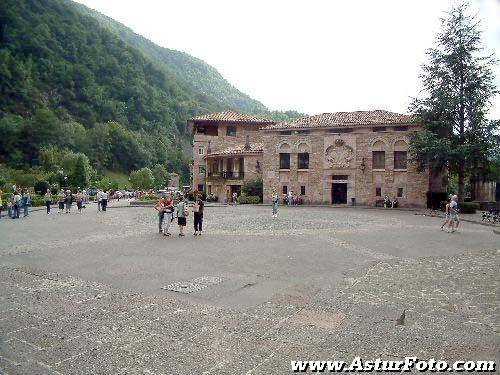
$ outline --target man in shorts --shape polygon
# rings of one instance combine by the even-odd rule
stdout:
[[[455,232],[455,230],[454,225],[456,228],[456,224],[458,223],[458,205],[457,200],[458,202],[458,196],[454,194],[450,202],[449,209],[449,217],[448,232],[450,233]]]

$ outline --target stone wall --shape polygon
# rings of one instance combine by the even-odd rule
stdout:
[[[397,197],[400,207],[424,207],[426,203],[426,194],[429,184],[428,172],[417,172],[416,166],[408,163],[406,170],[394,170],[394,150],[403,151],[407,150],[407,141],[406,132],[392,131],[374,132],[371,128],[356,129],[351,133],[331,133],[323,129],[313,130],[308,134],[281,135],[277,132],[263,131],[264,154],[263,161],[264,201],[269,203],[274,190],[281,194],[286,184],[288,192],[299,193],[304,185],[306,194],[302,197],[305,203],[332,204],[332,183],[347,184],[347,204],[351,204],[353,197],[357,204],[372,205],[386,195],[395,198],[398,192],[398,188],[402,188],[402,197]],[[385,151],[385,168],[373,170],[372,151]],[[297,170],[297,152],[309,152],[309,170]],[[291,153],[290,170],[279,170],[279,151]],[[376,196],[376,188],[380,188],[380,197]]]

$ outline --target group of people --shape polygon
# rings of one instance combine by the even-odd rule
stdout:
[[[172,235],[170,231],[171,222],[176,218],[179,229],[179,237],[185,237],[184,231],[187,224],[187,219],[190,214],[188,202],[183,196],[180,196],[177,204],[175,204],[171,195],[166,196],[161,198],[155,206],[154,208],[158,211],[159,225],[158,229],[160,233],[167,237]],[[191,209],[192,209],[194,220],[194,230],[193,235],[198,236],[202,234],[204,203],[200,194],[196,194],[194,203]]]
[[[458,195],[449,195],[449,203],[446,204],[445,209],[445,213],[446,217],[444,222],[442,223],[441,228],[442,232],[447,225],[446,231],[449,233],[455,232],[458,228],[460,221],[458,214]]]
[[[21,188],[15,188],[14,191],[8,199],[7,204],[8,213],[8,217],[12,219],[16,219],[20,218],[21,209],[23,209],[23,217],[30,217],[29,208],[31,205],[31,197],[29,191]],[[2,192],[0,189],[0,219],[2,215],[3,202],[2,199]]]
[[[79,190],[77,192],[75,196],[70,190],[61,189],[57,195],[56,194],[58,205],[58,213],[65,213],[70,214],[73,203],[76,202],[78,211],[80,213],[82,213],[82,209],[85,208],[85,202],[87,201],[87,197],[85,193]],[[46,211],[49,215],[51,211],[51,205],[53,204],[54,198],[52,194],[50,189],[47,190],[44,196],[44,200],[46,207]]]
[[[107,210],[108,202],[110,195],[111,194],[107,191],[102,190],[98,190],[95,196],[95,202],[97,203],[98,207],[98,211],[103,211],[105,212]]]

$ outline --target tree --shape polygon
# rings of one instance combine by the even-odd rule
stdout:
[[[255,179],[257,180],[252,180],[245,183],[242,188],[242,192],[247,196],[259,196],[262,202],[263,196],[263,180],[261,179]]]
[[[149,168],[141,168],[140,170],[131,172],[130,177],[130,181],[133,187],[137,189],[151,189],[154,185],[154,178],[152,172]]]
[[[429,62],[423,66],[422,80],[423,86],[423,96],[413,100],[409,110],[422,121],[424,130],[413,134],[410,141],[410,151],[411,157],[421,169],[430,167],[439,170],[447,167],[450,174],[457,174],[459,200],[464,198],[465,177],[479,176],[488,169],[493,150],[498,146],[498,123],[487,121],[486,116],[492,97],[498,92],[494,85],[494,76],[493,72],[496,62],[492,55],[485,55],[481,43],[481,33],[478,20],[467,14],[468,10],[467,5],[463,4],[453,8],[442,22],[442,31],[437,35],[437,46],[427,51]]]
[[[161,164],[157,164],[152,168],[152,172],[154,179],[154,184],[156,188],[160,188],[165,186],[167,182],[168,172],[166,168],[162,165]]]
[[[88,186],[90,179],[90,164],[88,159],[86,155],[82,154],[78,154],[75,164],[74,168],[70,176],[70,182],[72,186],[77,187],[85,188]]]

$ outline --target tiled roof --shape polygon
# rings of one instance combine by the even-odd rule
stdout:
[[[229,111],[224,111],[222,112],[214,113],[195,117],[190,120],[193,121],[209,121],[232,122],[255,123],[270,124],[274,124],[274,121],[265,118],[252,115],[244,113]]]
[[[245,150],[245,146],[244,144],[231,147],[228,148],[220,151],[215,151],[208,154],[207,156],[229,155],[248,153],[262,153],[263,151],[263,143],[253,143],[251,144],[250,145],[250,150]]]
[[[411,116],[382,110],[375,110],[371,111],[340,112],[330,113],[325,113],[313,116],[305,117],[276,124],[269,125],[262,128],[266,130],[279,129],[335,127],[353,127],[374,126],[396,124],[407,124],[414,123],[415,119]]]

